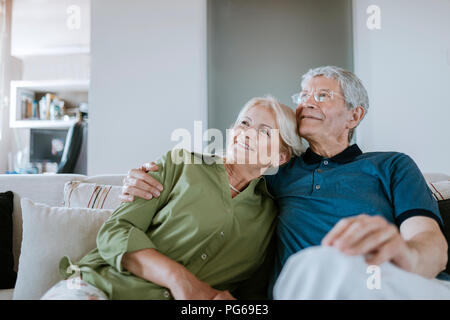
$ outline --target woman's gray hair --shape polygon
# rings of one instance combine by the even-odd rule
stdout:
[[[369,107],[369,101],[367,92],[361,81],[354,73],[336,66],[321,66],[310,70],[302,76],[301,85],[303,89],[311,79],[318,76],[323,76],[332,79],[336,79],[339,83],[343,92],[347,108],[349,109],[353,109],[359,106],[363,107],[366,115]],[[349,135],[349,140],[350,142],[353,136],[354,129],[351,129]]]
[[[270,109],[274,112],[280,135],[282,141],[281,146],[286,152],[287,150],[292,157],[294,155],[299,156],[304,150],[304,148],[300,137],[298,133],[298,129],[295,111],[289,107],[279,102],[277,99],[270,95],[266,95],[263,97],[257,97],[253,98],[246,103],[239,113],[234,126],[238,125],[240,120],[247,112],[250,108],[257,106],[262,106]]]

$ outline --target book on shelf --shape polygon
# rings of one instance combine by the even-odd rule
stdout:
[[[31,118],[33,115],[33,103],[35,100],[35,94],[33,91],[27,90],[23,90],[20,96],[20,100],[19,100],[21,104],[20,109],[21,107],[22,118]]]
[[[65,120],[75,118],[78,111],[79,107],[66,106],[65,101],[54,94],[50,93],[44,93],[39,100],[36,100],[35,94],[33,91],[23,90],[20,96],[22,119],[49,120]]]

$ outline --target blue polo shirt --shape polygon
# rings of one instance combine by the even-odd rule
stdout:
[[[422,174],[412,159],[403,153],[391,152],[377,152],[363,153],[355,143],[333,158],[324,158],[309,149],[300,157],[296,157],[279,168],[277,175],[265,175],[269,191],[276,200],[279,211],[279,217],[277,229],[277,247],[274,272],[270,288],[270,292],[286,260],[293,254],[305,248],[320,244],[322,239],[340,219],[365,213],[369,215],[380,215],[399,227],[403,221],[413,216],[427,216],[436,220],[442,229],[443,224],[436,201],[433,197]]]

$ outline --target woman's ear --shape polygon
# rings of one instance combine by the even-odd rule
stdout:
[[[280,166],[286,163],[290,160],[291,156],[291,152],[289,151],[282,151],[284,152],[280,152],[279,161],[279,166]]]

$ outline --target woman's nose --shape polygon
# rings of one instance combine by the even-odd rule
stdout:
[[[246,128],[242,133],[242,134],[246,143],[250,142],[249,141],[254,139],[257,138],[258,134],[258,130],[256,128],[252,127],[251,127]]]
[[[301,113],[302,110],[304,106],[301,104],[299,104],[296,110],[296,115],[297,119],[298,117]]]

